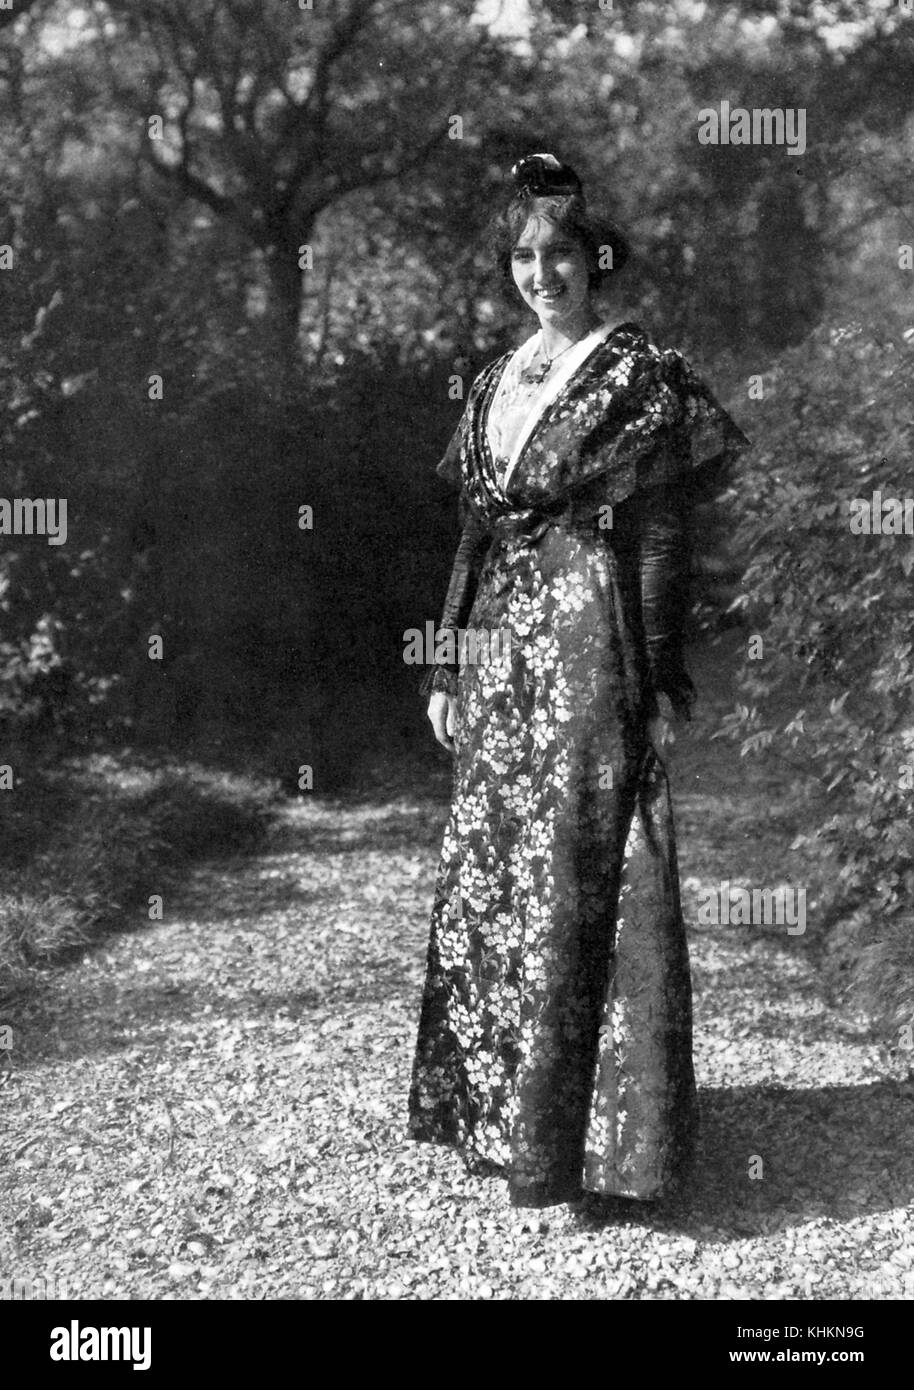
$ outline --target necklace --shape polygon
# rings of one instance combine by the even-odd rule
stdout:
[[[556,361],[578,343],[582,340],[578,338],[575,342],[569,343],[567,347],[549,358],[543,356],[542,363],[538,368],[531,365],[519,373],[519,381],[526,385],[539,385],[546,379]],[[592,329],[588,329],[586,334],[581,335],[585,337]],[[540,337],[542,344],[542,331]]]

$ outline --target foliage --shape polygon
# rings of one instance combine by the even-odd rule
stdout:
[[[273,816],[271,787],[251,781],[203,774],[198,768],[167,768],[154,774],[128,765],[97,760],[67,767],[66,772],[34,771],[17,788],[0,797],[4,882],[0,900],[0,999],[34,981],[35,970],[60,961],[129,921],[143,922],[149,893],[165,894],[174,885],[176,872],[200,858],[247,852],[260,847]]]
[[[910,965],[914,965],[914,842],[909,829],[914,790],[914,718],[910,707],[914,670],[910,595],[914,542],[911,534],[856,534],[851,530],[850,501],[911,497],[909,465],[914,439],[909,403],[914,382],[914,347],[904,338],[894,340],[858,324],[818,329],[803,346],[784,354],[766,378],[753,433],[756,445],[741,481],[740,516],[734,545],[749,556],[738,606],[746,619],[749,643],[761,637],[761,659],[747,659],[741,678],[744,703],[724,721],[724,732],[740,739],[743,754],[781,758],[810,780],[817,797],[811,825],[795,840],[824,883],[820,932],[858,908],[864,909],[837,966],[871,993],[874,962],[881,961],[884,1004],[890,1001],[901,1018],[912,1009]],[[860,953],[882,941],[895,964],[900,950],[909,968],[901,977],[884,970],[887,956]]]

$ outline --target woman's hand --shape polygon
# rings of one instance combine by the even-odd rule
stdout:
[[[648,721],[648,737],[658,757],[663,760],[667,748],[672,746],[675,741],[675,732],[671,720],[661,713]]]
[[[667,751],[672,748],[676,740],[677,730],[685,721],[677,715],[668,697],[662,693],[658,698],[658,713],[648,721],[647,729],[649,739],[658,757],[663,760]]]
[[[433,692],[430,698],[428,709],[428,717],[431,722],[436,740],[452,754],[456,753],[456,747],[453,741],[456,715],[456,698],[444,692]]]

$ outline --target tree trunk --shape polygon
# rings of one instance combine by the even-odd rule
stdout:
[[[279,389],[284,390],[295,380],[301,364],[300,322],[303,297],[303,272],[299,265],[300,247],[307,241],[303,230],[297,229],[290,234],[285,232],[271,247],[268,263],[270,277],[271,305],[277,351],[277,381]]]

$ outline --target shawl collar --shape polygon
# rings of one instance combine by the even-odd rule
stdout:
[[[638,489],[673,482],[688,484],[693,495],[717,491],[729,482],[731,464],[749,442],[678,351],[658,349],[636,323],[619,325],[589,354],[546,409],[524,445],[505,493],[498,486],[485,433],[486,413],[511,352],[505,353],[483,368],[472,385],[463,417],[436,472],[462,489],[473,510],[488,518],[558,504],[579,488],[601,478],[606,482],[603,500],[615,506]]]

